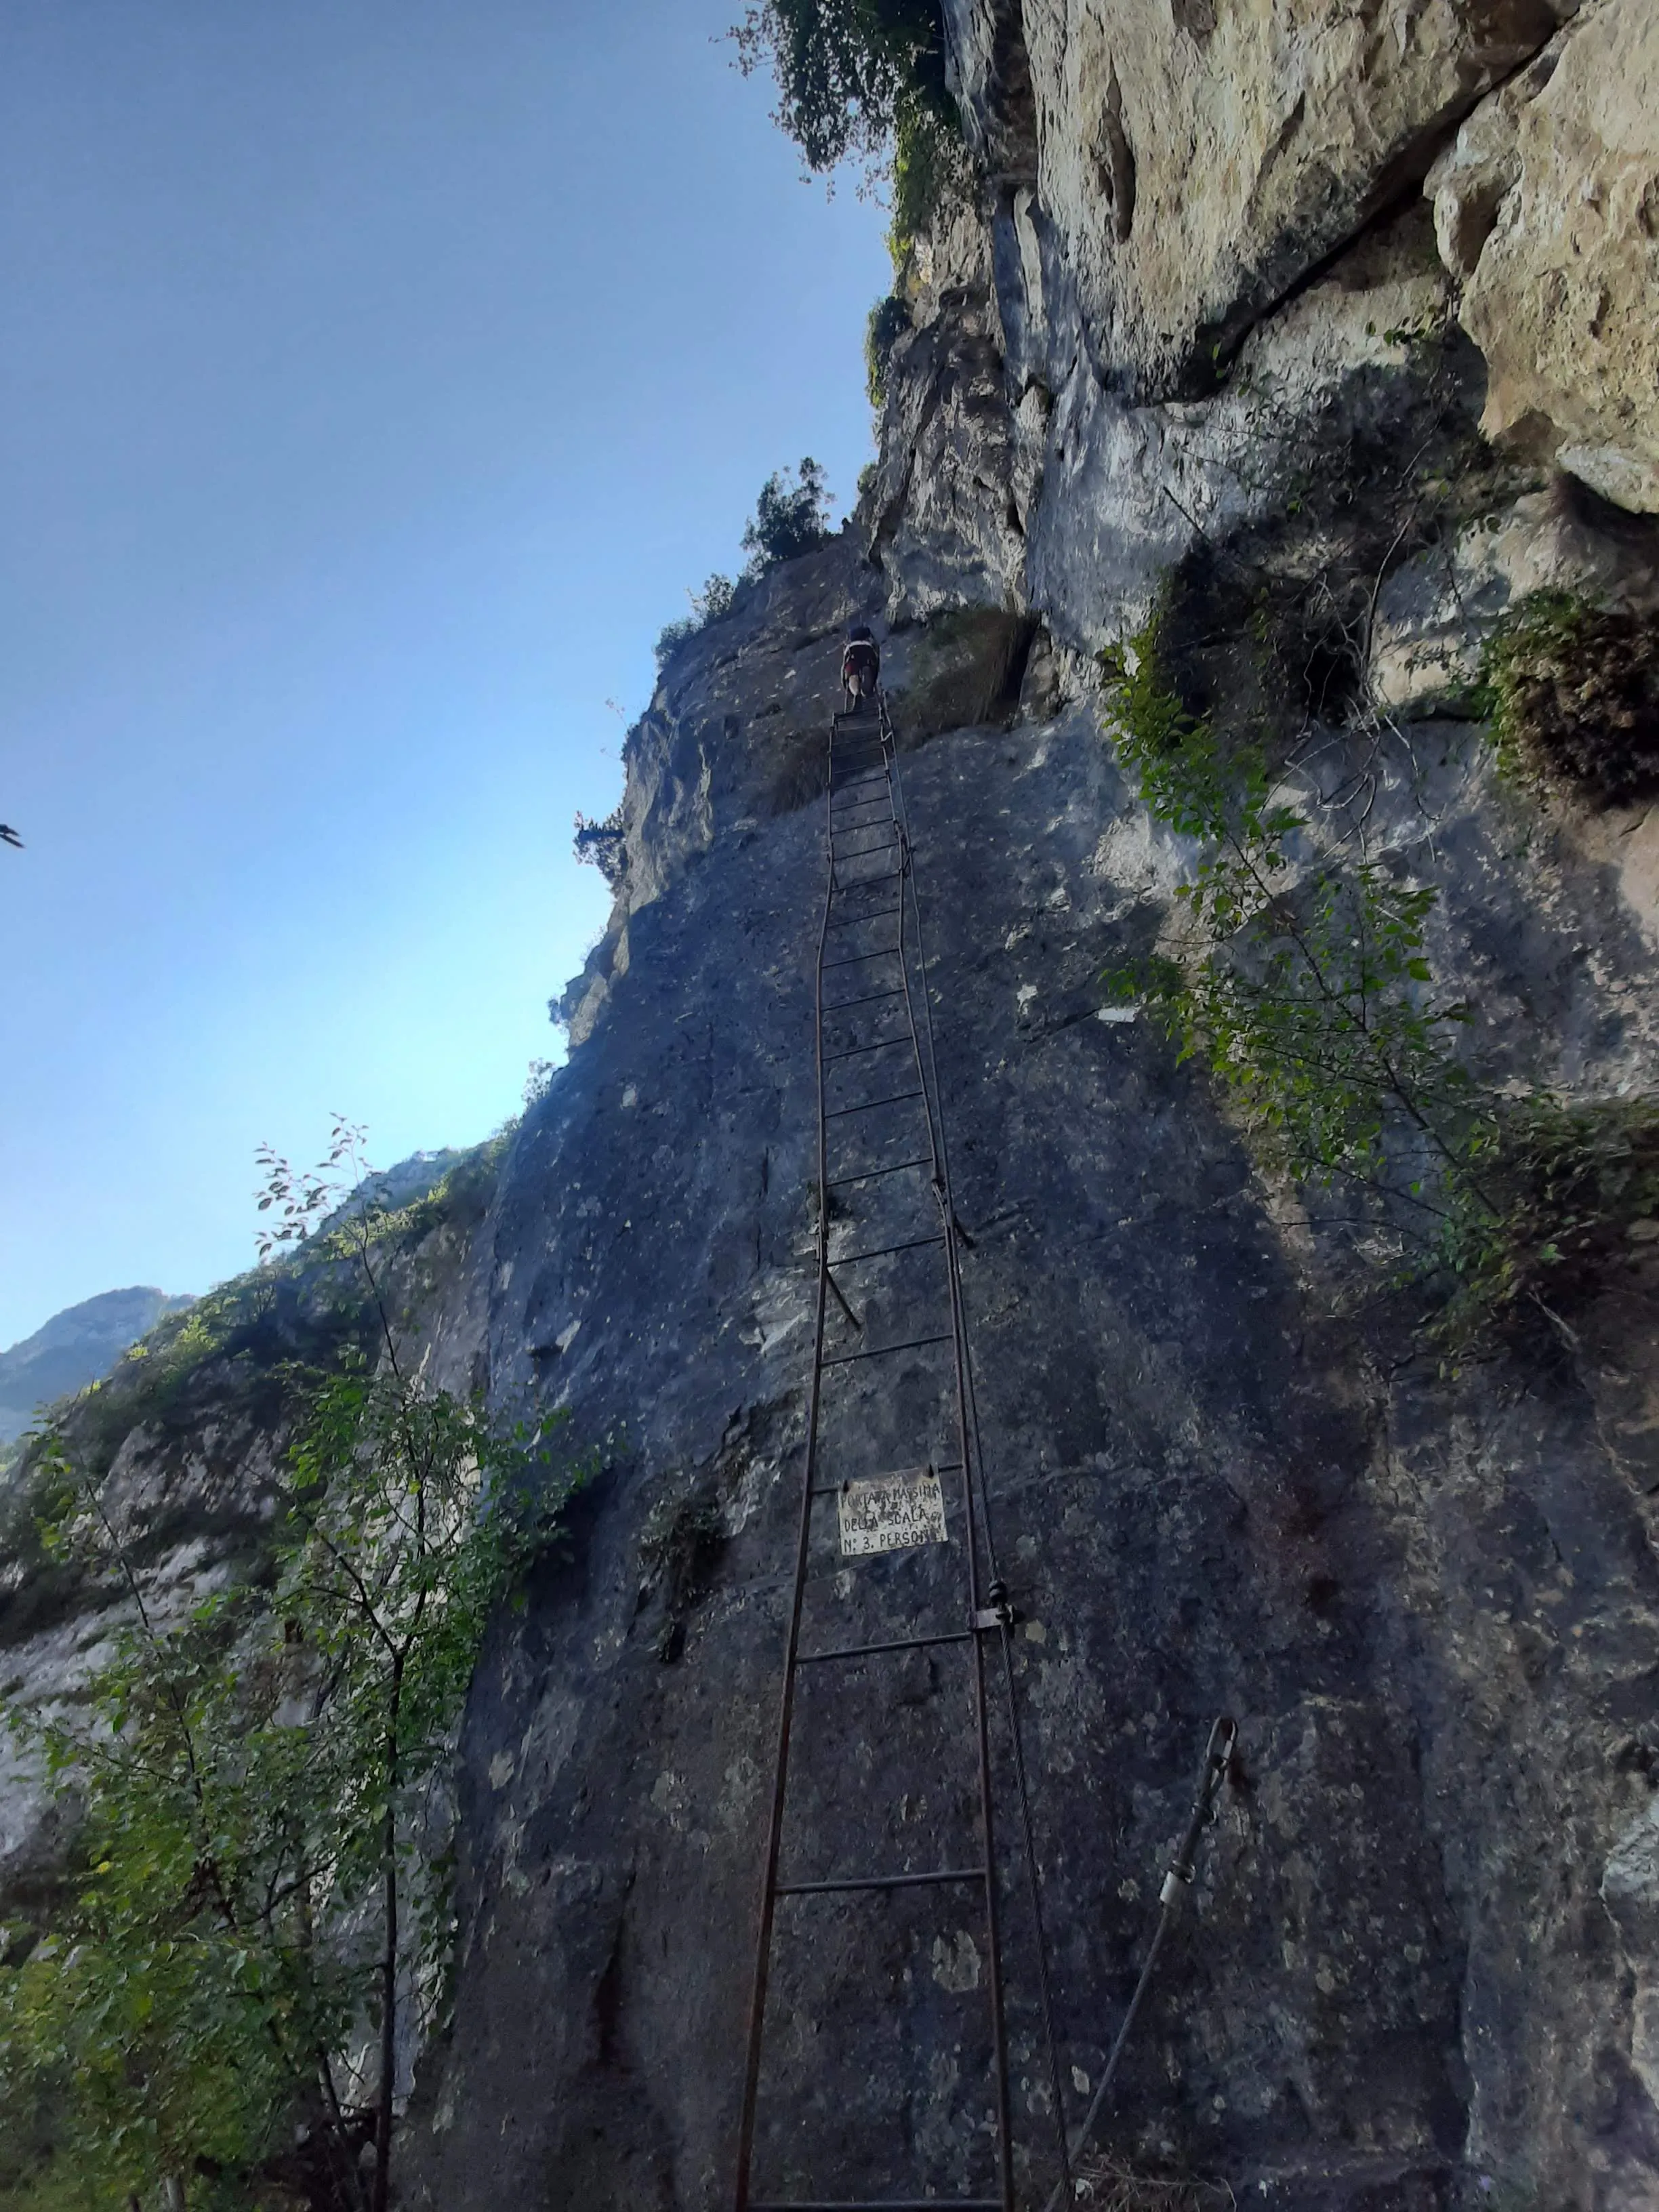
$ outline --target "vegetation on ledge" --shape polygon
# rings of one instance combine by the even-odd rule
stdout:
[[[1505,769],[1525,782],[1557,775],[1608,804],[1625,804],[1659,787],[1659,620],[1601,608],[1564,591],[1547,589],[1525,597],[1500,620],[1484,647],[1475,709],[1486,720]]]
[[[1544,1322],[1571,1340],[1561,1305],[1592,1289],[1600,1263],[1633,1224],[1659,1210],[1659,1100],[1569,1100],[1540,1090],[1518,1099],[1484,1079],[1456,1043],[1474,1010],[1437,993],[1425,939],[1437,895],[1384,860],[1316,850],[1305,817],[1276,785],[1259,744],[1224,740],[1214,720],[1183,705],[1164,656],[1158,615],[1123,650],[1105,656],[1110,730],[1119,757],[1152,817],[1198,846],[1193,877],[1176,892],[1180,920],[1161,949],[1107,978],[1117,996],[1139,1001],[1188,1057],[1202,1060],[1268,1164],[1303,1187],[1345,1183],[1379,1203],[1413,1253],[1405,1273],[1436,1293],[1436,1334],[1454,1352]]]

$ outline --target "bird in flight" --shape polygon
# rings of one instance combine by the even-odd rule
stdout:
[[[0,822],[0,840],[15,848],[22,848],[23,841],[19,834],[8,824]]]

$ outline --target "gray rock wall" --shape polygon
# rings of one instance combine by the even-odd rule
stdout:
[[[1095,2076],[1151,1927],[1156,1884],[1213,1712],[1240,1717],[1242,1765],[1126,2072],[1109,2136],[1122,2156],[1223,2177],[1243,2200],[1285,2205],[1638,2204],[1656,2188],[1649,1849],[1659,1608],[1640,1417],[1595,1364],[1482,1364],[1451,1382],[1393,1322],[1333,1319],[1328,1274],[1191,1073],[1141,1024],[1101,1021],[1101,969],[1144,942],[1182,862],[1120,786],[1087,701],[1053,716],[942,733],[904,760],[935,966],[939,1034],[999,1543],[1027,1623],[1017,1648],[1067,2081]],[[809,618],[870,589],[850,546],[777,583],[749,698],[789,712],[743,717],[747,643],[672,677],[636,751],[629,836],[696,816],[696,836],[628,922],[628,969],[508,1160],[493,1228],[489,1352],[497,1389],[571,1405],[581,1431],[613,1434],[612,1466],[522,1623],[504,1628],[481,1677],[466,1736],[465,1940],[452,2028],[427,2072],[406,2185],[416,2203],[714,2207],[727,2201],[811,1331],[811,953],[822,884],[817,811],[762,811],[784,746],[803,743],[830,708],[836,649]],[[933,2189],[975,2185],[968,2149],[989,2111],[963,1997],[981,1966],[961,1914],[896,1910],[862,1952],[859,1905],[845,1906],[778,1990],[781,2039],[763,2179],[874,2194],[915,2172],[890,2140],[894,2112]],[[1437,958],[1479,982],[1499,1026],[1524,1006],[1571,1066],[1641,1070],[1652,1045],[1647,940],[1616,879],[1564,829],[1529,838],[1475,731],[1444,724],[1388,770],[1373,834],[1438,862],[1447,903]],[[803,1725],[802,1861],[842,1866],[899,1801],[934,1726],[960,1719],[960,1684],[921,1662],[817,1695]],[[1023,2160],[1044,2144],[1028,1929],[1011,1900],[1010,1975]],[[1645,1276],[1609,1292],[1607,1366],[1648,1374]],[[665,1567],[665,1533],[709,1528],[689,1575]]]
[[[1102,2141],[1124,2166],[1305,2212],[1638,2212],[1659,2202],[1659,1243],[1644,1235],[1607,1265],[1595,1296],[1526,1356],[1494,1349],[1455,1376],[1387,1290],[1392,1248],[1261,1174],[1200,1077],[1144,1023],[1107,1018],[1102,971],[1152,942],[1192,855],[1152,823],[1120,781],[1101,727],[1092,655],[1168,603],[1202,702],[1231,727],[1259,726],[1311,823],[1310,855],[1351,842],[1439,890],[1430,951],[1478,1010],[1471,1048],[1512,1083],[1583,1096],[1651,1090],[1659,819],[1499,780],[1482,732],[1463,718],[1492,625],[1528,590],[1567,587],[1644,617],[1659,603],[1654,527],[1639,513],[1652,287],[1632,232],[1585,229],[1632,323],[1605,409],[1582,318],[1543,345],[1502,307],[1524,249],[1616,155],[1616,204],[1640,209],[1633,96],[1598,106],[1578,48],[1553,108],[1533,70],[1583,36],[1624,52],[1632,5],[1170,9],[951,0],[952,64],[980,166],[975,197],[921,241],[894,353],[878,472],[856,529],[758,585],[677,654],[629,742],[624,869],[605,936],[563,1000],[573,1051],[524,1121],[486,1214],[454,1231],[428,1328],[433,1371],[485,1381],[502,1410],[567,1405],[582,1443],[604,1440],[607,1472],[577,1504],[568,1549],[496,1626],[461,1746],[461,1938],[453,2009],[417,2075],[402,2146],[401,2201],[437,2211],[708,2212],[728,2203],[812,1330],[812,948],[822,893],[821,824],[814,805],[841,637],[850,619],[882,629],[933,953],[934,1004],[999,1554],[1022,1613],[1017,1688],[1074,2120],[1109,2045],[1155,1917],[1155,1894],[1211,1718],[1229,1711],[1241,1748],[1186,1917],[1166,1953]],[[820,1905],[812,1940],[780,1972],[761,2181],[842,2197],[981,2186],[988,2112],[973,1926],[947,1902]],[[963,1714],[961,1678],[921,1656],[813,1686],[789,1850],[820,1869],[965,1810],[959,1771],[937,1752]],[[134,1433],[123,1464],[192,1511],[222,1492],[257,1520],[281,1437],[238,1427],[204,1395],[194,1443]],[[1032,1938],[1010,1861],[1007,1945],[1021,2206],[1046,2194],[1053,2115],[1036,2044]],[[15,1694],[69,1681],[97,1622],[69,1601],[2,1640]],[[927,1561],[901,1557],[852,1585],[816,1560],[810,1599],[830,1620],[865,1601],[903,1601]],[[1559,107],[1588,149],[1558,174],[1541,121]],[[881,1315],[903,1310],[900,1259],[867,1293]],[[1260,615],[1279,657],[1266,672],[1237,641]],[[856,1401],[878,1455],[884,1401]]]
[[[504,1400],[558,1401],[614,1447],[571,1551],[489,1655],[466,1733],[465,1935],[452,2027],[422,2077],[404,2179],[415,2203],[696,2208],[728,2203],[811,1327],[811,962],[822,863],[812,810],[840,624],[883,614],[924,894],[997,1538],[1025,1620],[1016,1649],[1070,2117],[1076,2118],[1127,1999],[1210,1717],[1238,1715],[1242,1757],[1104,2132],[1126,2166],[1206,2175],[1253,2204],[1607,2211],[1659,2203],[1659,1960],[1653,1837],[1659,1613],[1651,1246],[1636,1243],[1553,1348],[1443,1372],[1386,1290],[1389,1253],[1260,1176],[1200,1079],[1140,1024],[1102,1020],[1101,969],[1151,942],[1188,859],[1127,797],[1101,737],[1090,656],[1170,592],[1188,638],[1241,635],[1255,607],[1342,672],[1286,702],[1243,656],[1194,663],[1223,720],[1261,715],[1320,842],[1351,839],[1440,890],[1431,952],[1480,1010],[1475,1047],[1503,1078],[1594,1097],[1651,1087],[1656,827],[1645,804],[1607,811],[1507,787],[1460,707],[1494,621],[1546,584],[1645,610],[1656,571],[1651,530],[1550,475],[1550,441],[1480,441],[1491,327],[1449,242],[1444,165],[1571,9],[1139,11],[966,1],[948,13],[984,198],[922,240],[890,368],[877,480],[852,539],[778,576],[678,656],[629,749],[627,873],[609,934],[567,1002],[577,1050],[509,1161],[491,1234],[490,1361]],[[989,2102],[975,2010],[985,1961],[959,1911],[827,1905],[775,1987],[760,2185],[844,2197],[979,2188]],[[815,1688],[804,1713],[795,1864],[844,1868],[912,1814],[963,1814],[958,1774],[913,1778],[963,1716],[961,1681],[920,1659]],[[1008,1959],[1022,2204],[1042,2203],[1051,2112],[1036,2037],[1031,1930],[1010,1889]],[[834,1617],[856,1601],[826,1558],[808,1597]]]

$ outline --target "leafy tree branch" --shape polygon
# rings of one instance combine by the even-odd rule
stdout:
[[[428,1844],[434,1802],[489,1619],[556,1535],[562,1510],[595,1462],[554,1459],[556,1425],[504,1431],[480,1403],[424,1384],[401,1344],[384,1256],[399,1218],[377,1201],[356,1129],[338,1125],[328,1160],[301,1175],[265,1152],[266,1255],[297,1246],[319,1265],[349,1258],[376,1322],[374,1356],[348,1343],[332,1370],[296,1377],[306,1408],[289,1451],[285,1516],[267,1559],[246,1578],[205,1593],[161,1583],[141,1561],[142,1518],[108,1471],[77,1468],[64,1438],[48,1443],[41,1459],[41,1540],[110,1590],[117,1623],[72,1705],[11,1723],[52,1783],[81,1806],[76,1877],[47,1926],[0,1931],[0,2100],[46,2113],[64,2148],[57,2170],[89,2204],[164,2197],[169,2205],[244,2206],[274,2177],[331,2209],[386,2206],[400,2044],[417,1993],[441,1984],[453,1936],[444,1875]],[[366,2069],[354,2058],[367,2030],[374,2054]]]

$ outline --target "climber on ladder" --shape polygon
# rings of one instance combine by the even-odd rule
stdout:
[[[869,626],[860,623],[851,628],[842,665],[842,685],[849,712],[860,712],[864,701],[875,696],[879,677],[879,653]]]

